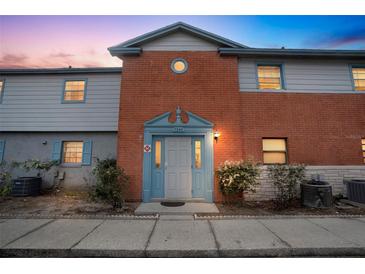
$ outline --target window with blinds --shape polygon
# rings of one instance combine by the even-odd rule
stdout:
[[[272,139],[266,138],[262,140],[263,144],[263,160],[264,164],[283,164],[287,163],[287,148],[286,139]]]
[[[365,91],[365,67],[352,67],[352,74],[354,86],[355,91]]]
[[[65,81],[65,87],[63,99],[66,102],[83,102],[85,98],[85,93],[86,81],[84,80],[69,80]]]
[[[259,65],[257,66],[258,84],[258,88],[261,89],[278,90],[283,89],[282,78],[282,69],[281,65]]]

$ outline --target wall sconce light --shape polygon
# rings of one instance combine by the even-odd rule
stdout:
[[[219,131],[215,131],[214,134],[214,139],[216,142],[217,143],[220,136],[221,135]]]

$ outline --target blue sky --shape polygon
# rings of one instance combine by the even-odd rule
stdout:
[[[241,43],[251,47],[262,47],[277,48],[283,46],[287,48],[359,49],[365,49],[365,16],[0,16],[0,67],[62,67],[70,65],[83,67],[98,66],[121,66],[120,60],[111,57],[106,48],[134,37],[178,21],[182,21]]]

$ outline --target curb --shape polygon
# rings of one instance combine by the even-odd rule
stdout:
[[[146,220],[155,220],[159,219],[159,214],[147,215],[92,215],[87,214],[79,215],[48,215],[28,214],[0,214],[0,219],[30,219],[34,218],[41,219],[106,219],[127,220],[139,220],[137,219]]]
[[[125,250],[101,250],[69,249],[0,249],[0,258],[12,257],[25,258],[47,257],[54,258],[77,258],[82,257],[86,258],[95,257],[105,257],[124,258],[129,257],[138,258],[145,257],[164,258],[173,257],[177,258],[188,257],[200,258],[225,257],[295,257],[365,257],[365,248],[359,247],[352,247],[338,248],[334,247],[328,248],[291,248],[286,248],[251,249],[203,250]]]
[[[345,214],[337,215],[210,215],[202,216],[198,214],[193,214],[195,220],[225,220],[246,219],[291,219],[312,218],[365,218],[365,215],[343,215]]]

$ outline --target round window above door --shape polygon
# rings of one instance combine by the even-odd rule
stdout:
[[[188,64],[186,60],[181,58],[177,58],[172,61],[171,66],[172,71],[178,74],[181,74],[186,72],[188,68]]]

